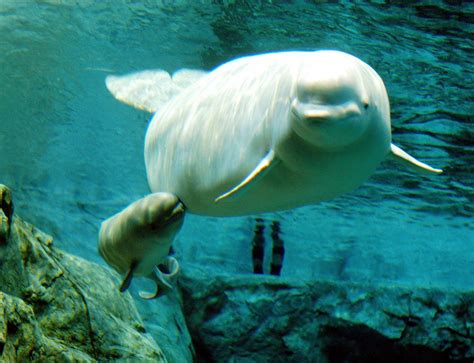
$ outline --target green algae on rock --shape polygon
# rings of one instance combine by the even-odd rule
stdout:
[[[115,289],[116,285],[105,268],[59,250],[52,246],[52,238],[16,216],[12,224],[11,192],[4,186],[0,184],[0,239],[2,237],[0,273],[0,357],[1,361],[39,361],[56,360],[89,361],[110,361],[122,359],[156,362],[167,362],[165,355],[152,338],[147,335],[132,299],[128,294],[122,295]]]

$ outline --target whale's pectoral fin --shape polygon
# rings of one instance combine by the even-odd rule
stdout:
[[[119,288],[119,291],[123,293],[124,292],[128,289],[130,285],[133,278],[133,274],[138,264],[136,261],[133,261],[126,275]]]
[[[232,196],[236,196],[237,194],[245,191],[252,185],[256,183],[274,167],[279,164],[281,160],[276,157],[274,151],[270,150],[253,171],[243,180],[236,186],[230,190],[216,198],[213,202],[217,203],[224,199],[228,198]]]
[[[168,256],[164,264],[162,264],[159,266],[155,266],[153,272],[147,277],[154,281],[156,285],[156,291],[152,293],[140,291],[139,294],[141,298],[149,300],[157,298],[166,294],[173,290],[174,286],[176,282],[179,271],[179,263],[174,257]]]
[[[424,163],[419,161],[404,151],[400,148],[393,144],[391,144],[391,154],[394,158],[394,159],[407,165],[419,172],[424,172],[439,173],[437,174],[444,172],[440,169],[436,169]]]

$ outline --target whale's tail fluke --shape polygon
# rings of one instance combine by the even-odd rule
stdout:
[[[107,88],[115,98],[124,103],[139,109],[154,113],[161,107],[184,89],[191,85],[208,73],[201,70],[183,69],[176,71],[172,76],[164,70],[157,69],[155,70],[147,70],[119,76],[113,75],[107,76],[105,81]]]

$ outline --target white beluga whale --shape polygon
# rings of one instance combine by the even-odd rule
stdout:
[[[208,216],[232,216],[284,210],[328,200],[355,189],[369,177],[384,158],[391,156],[422,171],[438,173],[442,172],[417,160],[391,143],[390,114],[389,100],[382,79],[371,67],[354,56],[338,51],[316,51],[312,52],[279,52],[240,58],[227,63],[208,73],[202,71],[182,70],[171,76],[163,70],[145,71],[123,76],[109,76],[106,80],[107,87],[114,96],[125,103],[154,113],[146,134],[145,147],[145,161],[149,186],[153,192],[164,192],[177,196],[189,212]]]
[[[111,217],[102,223],[99,233],[99,241],[98,250],[103,259],[118,272],[126,275],[120,287],[120,291],[125,291],[129,286],[133,276],[143,276],[154,280],[157,288],[155,293],[148,293],[140,292],[140,296],[146,299],[152,299],[160,296],[171,290],[179,270],[179,265],[174,257],[168,256],[173,239],[181,228],[184,218],[184,206],[175,195],[167,193],[154,193],[134,202],[121,212]]]

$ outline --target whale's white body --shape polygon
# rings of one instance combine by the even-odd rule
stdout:
[[[153,117],[146,136],[145,157],[149,185],[153,192],[163,191],[177,194],[191,213],[219,216],[235,215],[288,209],[332,198],[354,189],[367,179],[390,150],[391,135],[388,97],[382,81],[373,69],[355,57],[335,51],[273,53],[237,59],[218,68],[187,88],[162,107]],[[333,149],[324,149],[305,141],[296,134],[292,122],[291,105],[296,96],[298,83],[306,74],[310,77],[348,77],[354,82],[347,87],[354,87],[370,100],[368,124],[362,135],[352,144]],[[237,184],[251,172],[271,149],[276,157],[282,161],[241,195],[215,203],[217,197]]]

